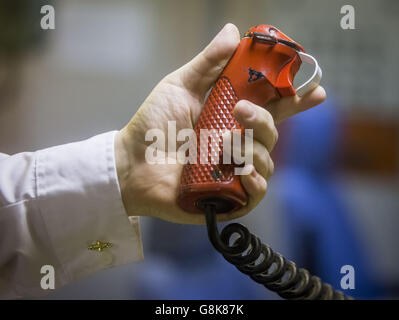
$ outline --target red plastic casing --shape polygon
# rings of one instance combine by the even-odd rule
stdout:
[[[300,67],[301,61],[295,49],[287,45],[280,43],[271,44],[256,40],[252,37],[244,37],[227,65],[217,80],[208,97],[194,129],[197,137],[197,164],[184,164],[181,180],[180,194],[178,200],[178,204],[184,211],[202,213],[201,203],[206,199],[221,200],[230,204],[220,209],[217,213],[225,213],[234,211],[239,209],[247,204],[248,197],[240,182],[240,177],[234,173],[235,164],[223,164],[223,150],[222,139],[216,144],[208,143],[209,164],[200,164],[200,129],[215,129],[221,132],[234,129],[244,129],[235,119],[233,115],[233,109],[238,100],[245,99],[264,107],[272,101],[282,97],[295,95],[295,90],[293,86],[293,79]],[[274,27],[267,25],[258,25],[250,29],[247,34],[253,32],[268,34],[272,33],[276,38],[287,40],[294,43],[300,51],[305,51],[302,47]],[[261,74],[257,80],[253,70]],[[218,155],[218,160],[216,164],[212,164],[213,160]]]

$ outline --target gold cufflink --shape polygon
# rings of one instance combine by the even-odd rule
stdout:
[[[112,244],[108,242],[102,242],[98,240],[97,239],[96,243],[92,244],[93,245],[88,246],[88,250],[96,250],[101,252],[102,251],[107,248],[113,247],[112,246]]]

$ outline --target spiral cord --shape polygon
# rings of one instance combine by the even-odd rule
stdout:
[[[294,262],[286,259],[280,254],[274,251],[267,245],[262,243],[258,237],[250,233],[246,227],[237,223],[233,223],[226,226],[219,235],[217,227],[215,207],[212,205],[206,205],[205,210],[208,236],[215,249],[221,253],[227,261],[236,266],[238,270],[247,275],[256,282],[263,285],[268,289],[275,292],[282,298],[292,300],[352,300],[353,298],[345,295],[340,291],[334,290],[330,284],[322,282],[320,278],[310,274],[308,270],[302,268],[298,268]],[[240,237],[233,239],[235,234]]]

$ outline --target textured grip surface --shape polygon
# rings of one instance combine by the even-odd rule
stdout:
[[[202,199],[219,197],[232,200],[231,205],[224,210],[231,211],[246,204],[247,200],[247,196],[240,183],[239,176],[234,175],[235,164],[223,164],[223,150],[222,139],[215,143],[211,141],[202,147],[208,148],[208,159],[201,159],[201,147],[200,140],[201,134],[200,129],[215,129],[221,134],[224,130],[243,129],[233,116],[233,109],[238,100],[238,98],[228,78],[222,75],[218,80],[212,89],[209,95],[196,125],[195,130],[197,141],[197,159],[196,164],[184,165],[181,181],[181,192],[179,200],[180,206],[186,210],[192,212],[199,212],[196,207],[197,201]],[[210,164],[203,164],[204,160],[208,162]]]

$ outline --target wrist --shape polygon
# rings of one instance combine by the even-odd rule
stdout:
[[[119,184],[123,203],[125,207],[126,211],[128,211],[127,204],[126,193],[128,177],[131,170],[130,158],[129,156],[128,149],[126,141],[124,134],[123,129],[115,134],[114,148],[115,158],[115,163],[117,174]]]

